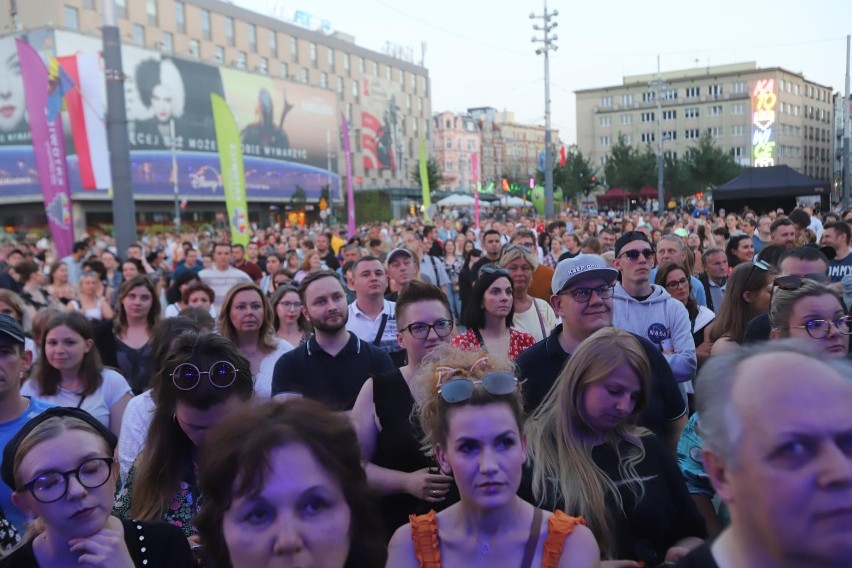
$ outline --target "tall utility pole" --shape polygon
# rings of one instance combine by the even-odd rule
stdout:
[[[664,164],[663,147],[662,124],[662,89],[665,84],[662,79],[660,71],[660,58],[658,54],[657,59],[657,76],[656,80],[651,82],[650,86],[655,89],[655,94],[657,113],[656,119],[657,129],[657,179],[658,201],[658,215],[662,218],[665,214],[666,208],[664,190]]]
[[[124,255],[130,245],[136,243],[136,223],[135,208],[132,191],[128,133],[124,85],[126,77],[123,71],[121,49],[120,33],[115,21],[113,0],[104,0],[103,5],[103,24],[102,33],[107,101],[107,135],[110,152],[110,160],[113,196],[112,203],[114,234],[119,255]]]
[[[542,21],[542,25],[536,24],[532,25],[534,30],[543,32],[543,39],[533,35],[532,43],[543,43],[542,47],[535,50],[537,55],[544,54],[545,79],[545,163],[544,167],[545,183],[545,217],[550,218],[554,216],[553,177],[553,160],[550,105],[549,68],[549,54],[551,50],[555,51],[559,48],[554,43],[559,39],[556,34],[550,35],[551,31],[557,27],[557,22],[550,23],[552,19],[558,16],[558,10],[548,11],[545,0],[544,5],[544,11],[542,15],[531,13],[529,17],[534,20],[538,19]]]
[[[850,35],[847,35],[846,69],[845,80],[845,96],[843,102],[843,148],[842,169],[843,205],[844,209],[848,210],[852,203],[852,188],[850,188],[850,104],[852,104],[852,98],[850,98]]]

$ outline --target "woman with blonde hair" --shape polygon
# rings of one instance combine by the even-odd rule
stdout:
[[[613,327],[606,327],[589,337],[574,352],[545,400],[527,424],[530,458],[533,465],[532,492],[536,502],[545,508],[563,509],[584,517],[601,547],[603,567],[624,567],[657,566],[663,562],[674,562],[700,543],[705,535],[703,521],[692,502],[672,455],[649,430],[635,425],[636,416],[646,407],[651,383],[649,362],[640,343],[633,335]]]
[[[293,345],[275,335],[273,308],[265,295],[255,283],[238,283],[230,289],[224,299],[218,321],[219,334],[234,343],[241,354],[249,360],[256,394],[261,399],[270,399],[273,370],[276,362],[283,354],[293,349]]]
[[[301,264],[298,272],[294,275],[293,280],[299,282],[305,278],[309,274],[318,271],[322,269],[322,258],[319,252],[315,248],[304,252],[304,259]]]
[[[511,364],[503,354],[487,354],[482,351],[467,351],[454,347],[433,351],[415,376],[420,424],[424,433],[424,447],[433,452],[443,474],[454,475],[461,501],[440,512],[410,517],[410,523],[397,529],[389,546],[388,565],[395,568],[488,565],[592,568],[599,566],[599,549],[582,518],[571,517],[560,511],[549,513],[532,505],[517,495],[526,454],[526,439],[523,434],[524,414],[519,386]]]
[[[537,343],[546,338],[558,323],[556,315],[548,302],[534,297],[528,293],[533,279],[533,274],[539,265],[537,255],[525,247],[518,245],[506,245],[498,262],[499,266],[507,270],[513,285],[514,311],[512,328],[532,335]]]
[[[106,298],[99,293],[99,289],[104,289],[97,273],[93,271],[87,271],[82,274],[79,283],[79,298],[68,303],[68,309],[80,312],[89,319],[94,321],[103,320],[112,320],[114,316],[113,310]]]

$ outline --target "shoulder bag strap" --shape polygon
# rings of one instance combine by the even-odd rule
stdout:
[[[383,313],[381,323],[378,330],[377,334],[373,342],[373,346],[379,347],[381,343],[381,340],[389,317],[387,313]]]
[[[521,568],[530,568],[536,551],[541,529],[542,510],[536,506],[529,537],[525,549],[523,559],[521,564]]]
[[[532,297],[532,302],[537,314],[541,329],[543,338],[547,338],[548,334],[547,330],[546,330],[542,315],[536,301],[536,298]]]

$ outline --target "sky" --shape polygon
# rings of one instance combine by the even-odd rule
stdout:
[[[624,76],[656,72],[658,54],[662,72],[691,68],[754,61],[761,67],[782,67],[841,93],[845,91],[846,36],[852,33],[852,6],[848,0],[776,0],[772,1],[722,0],[694,3],[677,0],[647,0],[643,2],[620,0],[575,2],[551,0],[546,9],[559,12],[554,19],[557,51],[550,53],[551,123],[565,144],[576,142],[575,90],[620,85]],[[269,15],[272,3],[328,20],[332,29],[352,35],[358,45],[380,52],[387,41],[411,49],[419,63],[422,41],[426,46],[424,62],[432,81],[432,112],[465,112],[467,108],[489,106],[515,113],[518,122],[544,125],[544,60],[530,39],[543,33],[534,31],[530,13],[543,14],[543,1],[519,0],[508,2],[489,0],[360,0],[231,0],[235,4]]]

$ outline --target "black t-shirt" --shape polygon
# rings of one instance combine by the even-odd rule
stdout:
[[[329,250],[321,259],[326,265],[328,269],[336,271],[340,268],[340,264],[337,258],[332,250]]]
[[[558,338],[562,330],[562,323],[553,330],[551,335],[524,351],[515,361],[519,368],[526,410],[530,414],[542,403],[570,357],[561,347]],[[639,417],[639,424],[649,429],[659,436],[664,435],[666,424],[683,416],[687,412],[687,408],[669,365],[657,347],[645,338],[632,334],[639,340],[650,362],[651,374],[651,389],[648,406]]]
[[[360,339],[350,331],[350,341],[336,356],[332,356],[323,350],[316,341],[315,335],[302,345],[284,354],[275,364],[272,380],[272,396],[283,393],[297,393],[309,398],[323,403],[333,410],[340,411],[351,410],[363,384],[370,376],[394,370],[395,366],[386,352]]]

